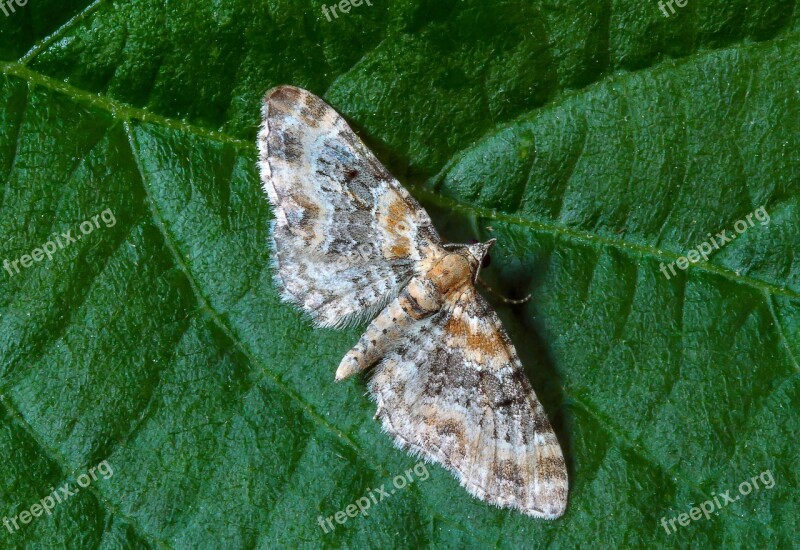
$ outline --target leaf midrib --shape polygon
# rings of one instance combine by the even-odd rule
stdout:
[[[228,144],[255,157],[256,147],[254,143],[231,136],[223,132],[211,130],[150,112],[144,109],[125,104],[101,95],[91,93],[33,70],[22,64],[9,62],[0,62],[0,68],[5,74],[19,77],[30,83],[64,94],[77,102],[108,111],[116,120],[146,122]],[[527,218],[511,213],[484,207],[440,195],[421,185],[406,184],[407,188],[424,202],[469,215],[512,224],[543,233],[565,237],[586,244],[597,244],[637,253],[661,260],[676,261],[680,254],[649,245],[628,241],[624,239],[578,229],[566,225]],[[735,283],[751,287],[771,295],[785,296],[794,299],[800,299],[800,291],[776,285],[764,280],[737,273],[733,270],[708,262],[692,264],[692,269],[719,275]],[[448,162],[431,180],[436,181],[448,170],[452,162]],[[503,128],[507,128],[510,124],[502,124],[486,134],[481,139],[494,135]],[[761,42],[750,47],[759,47],[769,42]],[[526,118],[530,116],[530,112],[517,118]],[[628,78],[632,73],[628,73],[621,78]],[[458,159],[459,153],[452,157]]]
[[[416,185],[405,185],[409,190],[423,201],[449,210],[494,221],[525,227],[533,231],[571,239],[582,243],[613,247],[660,260],[674,261],[683,255],[671,251],[606,235],[581,230],[561,224],[538,221],[513,214],[468,203],[437,194],[422,186]],[[770,295],[780,295],[795,299],[800,299],[800,292],[785,287],[781,287],[760,279],[740,274],[733,270],[708,262],[692,264],[691,269],[719,275],[737,284],[746,285]]]

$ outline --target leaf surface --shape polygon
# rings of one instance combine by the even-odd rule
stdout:
[[[796,258],[800,217],[800,45],[795,2],[690,3],[668,19],[649,3],[465,2],[430,0],[365,3],[328,22],[318,2],[31,2],[0,22],[0,169],[4,184],[0,201],[1,259],[16,260],[69,231],[82,238],[18,273],[0,271],[0,456],[4,464],[0,516],[13,517],[106,459],[114,471],[16,532],[0,528],[2,547],[146,548],[241,547],[516,547],[740,545],[787,547],[797,542],[800,378],[800,260]],[[254,139],[263,92],[286,82],[325,96],[430,211],[446,237],[453,239],[497,237],[489,280],[506,295],[534,297],[524,307],[497,306],[565,450],[571,478],[570,505],[563,519],[548,524],[475,501],[438,465],[368,511],[325,533],[318,523],[383,485],[388,489],[416,463],[380,432],[362,380],[333,384],[333,371],[360,331],[313,330],[300,314],[279,301],[270,276],[267,237],[271,215],[256,174]],[[668,535],[662,523],[728,490],[739,500]],[[667,278],[661,270],[724,230],[737,237],[700,262]],[[740,496],[739,486],[769,469],[775,484]],[[80,224],[110,209],[114,224],[101,220],[84,236]],[[752,225],[739,235],[734,228],[750,214]],[[769,223],[751,216],[763,206]]]

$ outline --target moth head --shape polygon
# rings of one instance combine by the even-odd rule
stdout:
[[[482,266],[490,248],[495,244],[496,240],[494,238],[482,243],[475,243],[470,245],[465,248],[473,274],[473,283],[476,283],[478,278],[479,272]]]

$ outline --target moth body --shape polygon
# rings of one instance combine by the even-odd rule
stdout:
[[[479,271],[482,260],[495,240],[464,247],[454,252],[448,251],[437,259],[431,268],[420,275],[413,277],[400,293],[370,324],[358,342],[343,358],[335,374],[335,380],[339,381],[369,368],[383,357],[383,352],[389,344],[396,340],[398,334],[414,323],[432,315],[440,310],[448,295],[458,292],[468,285],[473,285]]]

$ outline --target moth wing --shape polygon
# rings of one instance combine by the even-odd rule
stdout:
[[[532,389],[514,348],[496,314],[485,300],[472,287],[459,299],[432,316],[417,323],[385,357],[375,369],[368,387],[378,406],[378,413],[384,430],[393,436],[397,445],[438,463],[451,470],[470,493],[478,498],[501,507],[515,508],[530,516],[552,519],[562,516],[567,503],[568,485],[567,472],[561,449],[543,408]]]
[[[371,317],[395,296],[411,277],[417,263],[441,251],[440,239],[424,209],[391,175],[335,111],[317,96],[295,87],[282,86],[268,92],[263,103],[261,128],[258,140],[262,184],[273,207],[272,250],[276,278],[284,299],[304,308],[319,326],[342,326]]]

